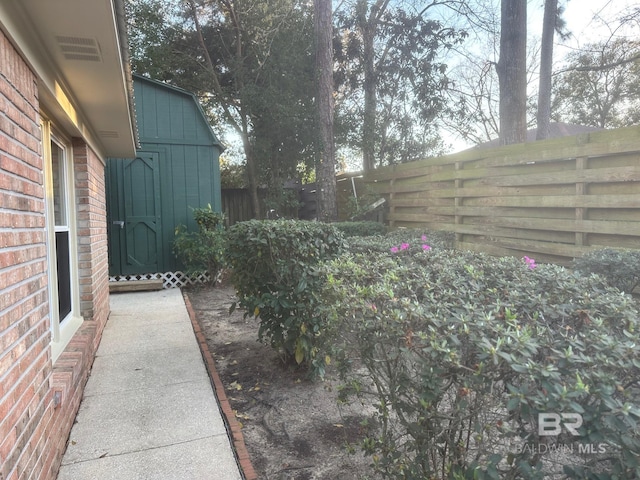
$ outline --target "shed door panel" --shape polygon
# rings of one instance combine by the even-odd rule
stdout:
[[[160,236],[161,228],[158,159],[157,153],[146,153],[140,152],[134,160],[125,160],[123,169],[125,228],[126,242],[122,268],[123,274],[152,273],[159,271],[159,261],[161,254]]]
[[[115,275],[125,275],[151,273],[158,273],[162,267],[160,187],[158,154],[150,152],[138,152],[136,159],[110,160],[108,170],[109,210],[110,274]]]

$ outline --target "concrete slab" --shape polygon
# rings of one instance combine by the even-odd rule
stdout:
[[[175,316],[182,314],[183,309],[178,307],[169,307],[161,312],[152,311],[126,312],[112,312],[110,319],[114,322],[110,325],[108,324],[104,329],[110,329],[117,328],[120,321],[123,321],[129,325],[150,326],[159,325],[169,323],[175,323]],[[115,294],[120,296],[125,294]]]
[[[141,325],[131,322],[121,321],[122,325],[113,325],[108,329],[104,329],[100,347],[97,354],[101,356],[137,352],[149,350],[191,348],[198,348],[191,325],[185,322],[176,322],[148,325]],[[186,311],[177,315],[187,315]],[[114,320],[110,319],[109,324]]]
[[[84,397],[70,436],[69,443],[63,460],[64,464],[96,459],[106,455],[111,456],[118,455],[128,452],[161,447],[215,435],[226,434],[226,430],[211,391],[211,386],[208,380],[197,382],[187,382],[155,388]]]
[[[62,466],[57,480],[77,480],[81,479],[106,480],[241,480],[235,461],[228,448],[228,441],[226,436],[216,436],[168,446],[161,449],[156,449],[133,452],[112,457],[107,457],[85,462]]]
[[[166,290],[147,292],[135,292],[114,294],[110,296],[110,304],[112,311],[121,314],[132,314],[149,312],[158,313],[166,311],[167,307],[184,307],[182,300],[182,292],[178,289],[166,289]]]
[[[211,385],[181,292],[177,289],[154,292],[140,292],[111,295],[112,312],[104,332],[62,463],[58,480],[95,479],[142,479],[159,480],[184,479],[241,480],[241,476],[219,406]]]
[[[132,391],[175,384],[177,382],[189,382],[201,380],[207,373],[200,352],[192,347],[186,347],[136,351],[128,353],[97,356],[94,362],[91,375],[86,385],[84,395],[89,396]]]

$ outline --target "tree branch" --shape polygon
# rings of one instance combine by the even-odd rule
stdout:
[[[186,0],[196,28],[196,33],[205,58],[207,70],[209,71],[212,80],[215,93],[222,99],[224,98],[224,93],[221,86],[211,58],[206,45],[199,20],[198,18],[196,6],[194,0]],[[226,118],[236,131],[241,134],[243,133],[242,129],[235,119],[226,102],[221,101],[219,102],[223,110]]]

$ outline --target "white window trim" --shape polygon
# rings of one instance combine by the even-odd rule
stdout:
[[[68,141],[54,131],[52,124],[43,114],[41,123],[42,135],[42,145],[45,194],[45,208],[48,272],[49,313],[52,338],[51,342],[52,360],[55,363],[83,322],[80,310],[78,251],[76,213],[76,204],[72,150]],[[70,242],[69,249],[71,295],[71,312],[63,319],[59,319],[58,306],[58,292],[56,242],[55,235],[56,231],[68,231]],[[51,153],[51,144],[52,140],[61,148],[64,153],[66,215],[68,227],[56,228],[55,223],[53,178]]]

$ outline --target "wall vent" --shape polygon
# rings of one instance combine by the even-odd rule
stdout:
[[[101,62],[102,60],[98,43],[95,38],[85,37],[63,36],[56,36],[56,39],[61,52],[66,60]]]
[[[119,138],[119,133],[115,131],[98,131],[99,135],[104,138]]]

